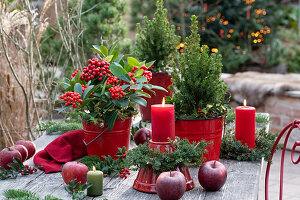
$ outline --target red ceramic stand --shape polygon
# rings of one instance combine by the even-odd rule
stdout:
[[[138,173],[137,177],[134,182],[133,187],[135,189],[142,192],[151,193],[157,193],[156,190],[156,181],[159,175],[156,174],[152,168],[147,169],[143,168],[141,168]],[[166,152],[166,147],[171,153],[174,149],[169,142],[153,142],[151,139],[149,142],[149,148],[153,149],[155,152],[158,148],[162,153]],[[193,189],[195,186],[193,180],[190,175],[189,171],[187,167],[182,167],[178,168],[178,167],[174,170],[182,172],[183,173],[186,179],[186,191]]]

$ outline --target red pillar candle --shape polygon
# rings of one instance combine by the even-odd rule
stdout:
[[[152,136],[152,141],[155,142],[168,142],[168,138],[170,138],[175,141],[175,116],[174,105],[168,104],[164,104],[164,97],[163,100],[162,104],[158,104],[154,105],[151,106],[151,116]]]
[[[244,106],[240,106],[236,108],[235,113],[236,111],[235,130],[235,139],[241,141],[242,144],[247,144],[249,148],[255,149],[255,109],[254,107],[246,106],[246,100],[244,100]]]

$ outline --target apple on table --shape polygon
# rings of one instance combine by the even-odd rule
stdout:
[[[71,180],[76,179],[75,181],[77,182],[81,182],[81,184],[85,184],[87,180],[87,174],[89,170],[87,166],[85,164],[75,161],[70,161],[72,162],[68,162],[62,166],[62,177],[65,183],[68,184]]]
[[[186,181],[185,177],[181,172],[177,171],[171,171],[167,172],[162,172],[157,179],[156,184],[156,190],[158,195],[161,200],[177,200],[181,198],[186,190]]]
[[[214,160],[206,162],[204,164],[200,166],[198,173],[198,179],[201,186],[205,189],[211,191],[217,191],[225,184],[227,177],[227,172],[226,168],[221,162]]]

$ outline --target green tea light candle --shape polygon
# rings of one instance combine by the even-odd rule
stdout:
[[[89,171],[87,174],[87,182],[93,184],[90,188],[87,189],[87,195],[90,196],[101,196],[103,193],[103,172],[99,171],[96,171],[96,169],[94,165],[93,167],[93,171]]]

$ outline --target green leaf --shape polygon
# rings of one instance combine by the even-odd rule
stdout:
[[[130,86],[130,89],[134,89],[138,90],[142,89],[143,85],[144,84],[138,84]]]
[[[110,67],[111,73],[120,79],[125,81],[129,83],[131,80],[127,72],[121,65],[117,64],[113,63],[115,64],[110,65]]]
[[[138,93],[139,96],[143,96],[148,98],[152,98],[151,97],[148,93],[147,93],[139,90],[135,92]]]
[[[128,72],[132,72],[132,68],[134,68],[130,65],[127,65],[123,68]]]
[[[106,80],[103,85],[101,93],[101,97],[105,92],[107,82],[107,80]]]
[[[135,78],[137,79],[136,83],[139,83],[148,82],[146,77],[142,76]]]
[[[135,71],[135,75],[133,76],[138,77],[143,74],[144,70],[143,69],[139,69]]]
[[[108,61],[106,62],[110,63],[114,56],[115,55],[111,55],[106,57],[102,60]]]
[[[112,101],[113,103],[118,106],[127,107],[129,104],[129,99],[127,98],[123,98],[125,99],[113,100]]]
[[[102,56],[102,57],[106,57],[105,56],[102,52],[101,53],[100,46],[96,45],[91,45],[93,46],[92,50],[96,52]]]
[[[160,86],[154,85],[152,85],[152,89],[162,90],[163,91],[168,92],[166,89]]]
[[[124,90],[123,91],[127,89],[130,85],[123,85],[120,87]]]
[[[106,58],[108,55],[108,51],[106,47],[104,46],[100,46],[100,49],[101,51],[104,55]]]
[[[98,98],[87,98],[89,99],[85,99],[81,105],[82,107],[86,105],[88,103],[94,100],[98,100]]]
[[[128,64],[129,64],[133,66],[140,66],[140,65],[139,61],[132,57],[128,57],[127,60]]]
[[[81,96],[82,94],[82,87],[80,83],[76,83],[74,87],[74,92],[79,93]]]
[[[85,98],[90,96],[87,96],[87,93],[94,88],[94,85],[90,85],[92,86],[89,86],[85,89],[81,98],[81,99],[85,99]]]
[[[109,113],[105,119],[105,124],[107,124],[109,129],[109,130],[113,130],[112,129],[117,118],[118,111],[117,110],[113,110],[113,111]]]
[[[118,57],[119,53],[117,50],[113,50],[111,53],[112,57],[113,56],[110,62],[114,62]]]
[[[70,108],[70,106],[64,106],[56,111],[58,111],[58,113],[60,113],[66,109]]]
[[[132,97],[131,100],[132,101],[145,107],[147,106],[147,101],[143,98],[139,97],[135,96],[137,97]]]
[[[114,51],[116,46],[119,44],[119,40],[118,40],[116,41],[115,41],[113,45],[111,47],[109,53],[111,55],[113,51]]]
[[[156,61],[152,61],[148,63],[147,62],[145,66],[148,68],[152,66],[155,62]]]

